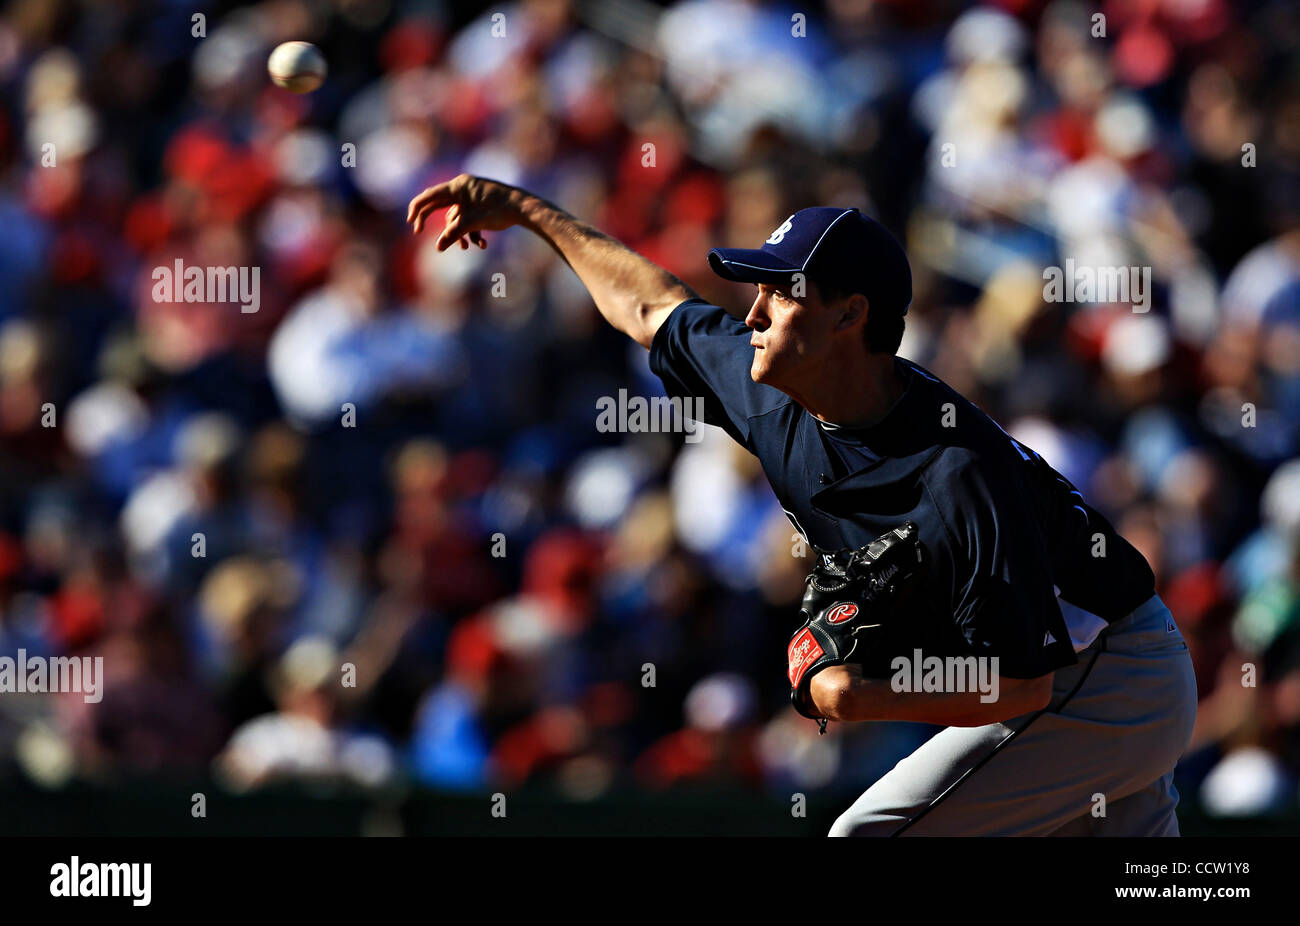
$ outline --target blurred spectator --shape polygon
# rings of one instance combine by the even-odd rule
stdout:
[[[254,718],[236,729],[216,765],[228,783],[243,790],[278,778],[343,779],[371,787],[383,783],[394,773],[394,758],[389,747],[377,737],[352,733],[340,728],[336,712],[339,665],[337,651],[325,640],[307,637],[300,640],[287,651],[276,667],[274,684],[277,712]]]

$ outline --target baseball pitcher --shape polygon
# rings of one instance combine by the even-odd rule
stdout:
[[[704,301],[674,276],[556,206],[522,189],[463,174],[414,197],[407,216],[418,235],[433,211],[447,209],[437,248],[486,246],[482,233],[520,225],[544,239],[577,273],[606,321],[650,351],[650,364],[672,396],[703,399],[704,416],[757,456],[788,518],[817,553],[786,658],[793,708],[819,724],[896,719],[946,727],[873,784],[836,822],[831,835],[1178,835],[1173,768],[1191,736],[1198,698],[1188,649],[1143,557],[1042,458],[925,369],[896,355],[912,293],[910,267],[901,246],[882,226],[856,209],[816,207],[792,214],[758,249],[713,249],[707,259],[719,276],[755,285],[755,299],[743,321]]]

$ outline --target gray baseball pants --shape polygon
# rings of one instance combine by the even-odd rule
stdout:
[[[1155,595],[1126,618],[1108,627],[1089,647],[1078,653],[1078,664],[1055,671],[1052,700],[1045,710],[982,727],[944,729],[900,762],[859,797],[831,828],[831,836],[952,835],[1179,836],[1173,770],[1190,738],[1196,714],[1197,690],[1187,646],[1166,605]]]

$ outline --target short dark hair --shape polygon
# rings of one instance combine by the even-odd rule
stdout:
[[[883,306],[878,311],[874,306],[869,308],[865,331],[865,344],[869,352],[895,354],[899,348],[905,327],[905,319],[902,313]],[[852,282],[845,278],[838,278],[833,274],[824,274],[812,279],[823,302],[833,301],[860,291]]]

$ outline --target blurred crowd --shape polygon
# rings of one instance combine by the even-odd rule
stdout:
[[[772,792],[863,789],[935,730],[914,724],[817,727],[789,709],[783,653],[808,560],[753,459],[713,428],[696,444],[671,434],[605,434],[594,426],[601,396],[663,394],[643,351],[604,325],[573,273],[543,244],[520,230],[489,236],[488,250],[438,252],[402,224],[411,195],[463,171],[524,185],[604,229],[732,311],[747,308],[751,293],[708,273],[710,245],[756,246],[792,211],[812,204],[858,205],[894,228],[912,255],[915,296],[901,353],[933,370],[1052,462],[1145,554],[1194,652],[1201,713],[1178,785],[1213,814],[1258,814],[1295,808],[1300,744],[1300,9],[1283,2],[890,2],[837,0],[802,8],[727,0],[504,3],[489,10],[433,0],[265,0],[250,4],[132,0],[14,0],[0,14],[0,655],[103,655],[104,698],[0,694],[0,771],[56,784],[72,776],[213,771],[234,788],[290,777],[462,789],[544,786],[587,799],[621,788],[737,787]],[[1152,268],[1151,306],[1044,302],[1042,269],[1064,262]],[[261,306],[154,300],[152,270],[185,265],[260,267]],[[323,89],[295,97],[267,81],[266,54],[290,38],[318,43],[331,66]]]

